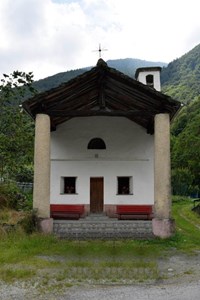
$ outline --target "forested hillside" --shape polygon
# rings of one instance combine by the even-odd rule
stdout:
[[[161,79],[162,81],[162,91],[185,104],[184,106],[177,116],[172,125],[171,137],[172,143],[172,176],[173,192],[176,194],[190,194],[196,196],[198,196],[200,192],[200,44],[182,57],[171,62],[167,67],[163,68]]]
[[[175,60],[168,64],[168,66],[163,68],[161,75],[161,80],[162,88],[163,92],[168,94],[172,97],[184,103],[187,103],[194,99],[196,96],[200,95],[200,44],[193,49],[189,52],[180,58]]]
[[[162,67],[167,66],[167,64],[162,62],[152,62],[143,60],[128,58],[126,59],[108,60],[107,62],[108,66],[116,69],[129,76],[133,78],[135,78],[135,74],[136,70],[137,69],[141,67],[147,67],[158,66]]]
[[[198,96],[187,105],[183,107],[181,111],[172,125],[171,135],[172,153],[172,176],[173,190],[174,194],[191,195],[198,197],[200,190],[200,96]]]
[[[68,81],[73,78],[85,72],[90,69],[89,67],[87,68],[80,69],[68,71],[56,74],[40,80],[33,83],[33,85],[38,92],[40,92],[45,91],[58,86],[63,83]]]

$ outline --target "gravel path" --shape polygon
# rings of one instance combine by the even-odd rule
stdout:
[[[82,289],[80,288],[72,290],[67,293],[62,297],[56,299],[63,300],[65,299],[70,300],[94,300],[92,299],[99,300],[114,300],[118,299],[129,300],[158,300],[162,299],[163,300],[167,300],[171,299],[176,300],[180,299],[181,300],[195,300],[199,299],[200,295],[200,281],[198,282],[189,284],[173,285],[160,285],[150,286],[146,285],[142,286],[129,286],[107,287],[100,287],[86,288]]]
[[[38,288],[37,282],[26,282],[20,281],[9,285],[2,282],[0,282],[0,300],[79,300],[116,300],[120,299],[127,300],[180,300],[196,300],[200,299],[200,255],[198,252],[197,255],[190,256],[178,255],[171,256],[169,259],[164,258],[158,261],[159,268],[162,280],[160,280],[151,284],[137,284],[139,283],[128,285],[102,285],[86,284],[82,283],[78,285],[74,285],[70,287],[64,286],[62,283],[59,288],[59,281],[56,288],[53,288],[49,285]]]
[[[76,286],[67,289],[60,294],[51,293],[40,295],[36,294],[33,289],[28,290],[14,286],[7,286],[1,287],[1,294],[0,299],[4,300],[37,300],[35,299],[42,300],[91,300],[121,300],[119,299],[128,300],[189,300],[198,300],[200,297],[200,281],[195,282],[176,284],[169,284],[147,285],[119,286]]]

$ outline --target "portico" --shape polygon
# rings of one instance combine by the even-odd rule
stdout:
[[[34,186],[34,201],[33,206],[37,211],[42,230],[50,233],[52,229],[52,220],[50,216],[50,203],[73,204],[84,204],[86,215],[95,209],[96,202],[91,203],[91,191],[97,191],[97,180],[101,181],[103,201],[98,208],[113,218],[115,214],[116,206],[122,203],[132,205],[138,204],[142,205],[149,204],[154,205],[153,234],[162,238],[168,237],[173,233],[174,223],[171,216],[170,163],[170,122],[180,106],[180,103],[142,83],[128,77],[114,69],[108,67],[101,58],[96,67],[59,87],[38,95],[24,102],[23,107],[35,119],[36,127],[35,133]],[[106,149],[89,149],[88,145],[92,138],[102,139],[105,144]],[[74,185],[73,192],[68,193],[64,188],[68,184]],[[126,188],[126,194],[122,193],[122,183]]]

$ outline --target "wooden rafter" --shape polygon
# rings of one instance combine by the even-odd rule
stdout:
[[[60,124],[74,117],[95,116],[119,116],[126,117],[147,129],[147,132],[153,133],[154,115],[160,113],[169,113],[171,120],[180,107],[180,102],[176,101],[169,97],[135,80],[112,68],[108,67],[104,61],[100,59],[97,64],[97,66],[81,75],[57,87],[43,93],[37,95],[23,103],[23,107],[34,119],[36,114],[41,113],[47,113],[51,118],[51,126],[53,130]]]

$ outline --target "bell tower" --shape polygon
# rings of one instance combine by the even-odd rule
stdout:
[[[160,78],[161,67],[146,67],[142,68],[138,68],[135,73],[135,76],[136,80],[142,83],[147,85],[152,88],[156,89],[157,91],[161,91],[161,87]]]

